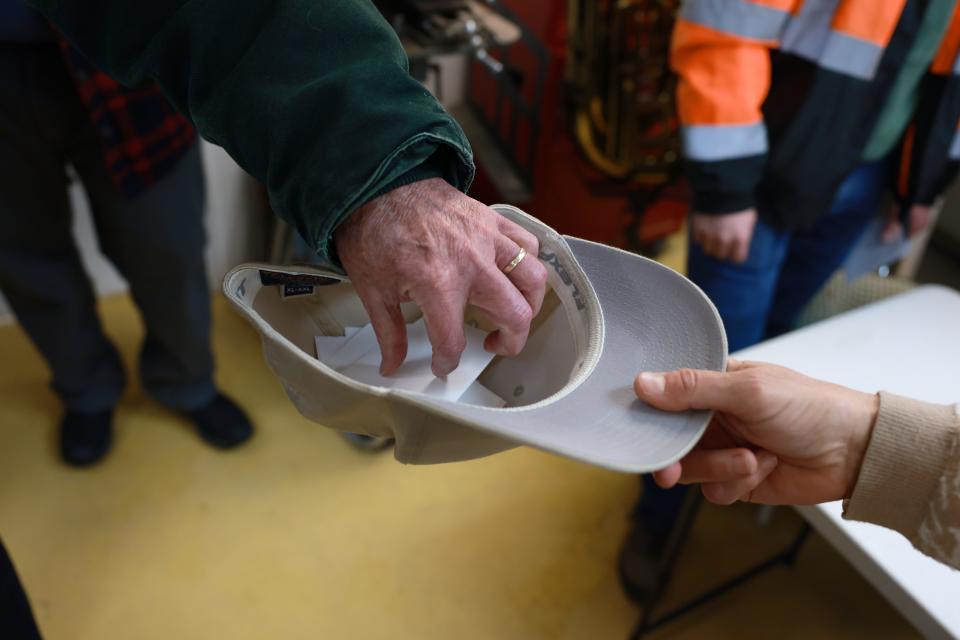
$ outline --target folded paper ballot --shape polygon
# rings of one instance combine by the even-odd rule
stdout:
[[[343,336],[315,336],[317,357],[333,368],[358,381],[375,386],[423,393],[448,400],[489,407],[503,407],[505,401],[476,381],[495,356],[483,349],[485,332],[465,324],[466,346],[457,369],[444,379],[433,375],[431,367],[432,349],[423,318],[407,326],[408,355],[400,368],[390,376],[382,376],[379,371],[381,354],[372,325],[361,327],[345,327]]]
[[[494,408],[501,408],[506,405],[506,401],[483,385],[478,381],[474,381],[459,399],[459,402],[472,405]]]
[[[358,361],[362,357],[378,346],[374,330],[371,323],[358,330],[348,338],[345,334],[346,340],[328,357],[323,360],[333,368],[339,370]]]
[[[331,336],[319,335],[315,337],[316,352],[317,358],[331,365],[331,358],[347,340],[361,330],[361,327],[344,327],[344,336]]]

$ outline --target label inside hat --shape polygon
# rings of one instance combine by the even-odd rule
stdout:
[[[282,285],[281,298],[285,299],[287,298],[305,295],[312,295],[314,291],[314,285],[310,284],[301,284],[296,283],[292,284],[286,284]]]

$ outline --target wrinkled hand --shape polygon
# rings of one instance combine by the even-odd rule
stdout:
[[[908,221],[907,238],[912,237],[928,228],[932,215],[932,207],[923,205],[911,205],[908,215]],[[882,240],[886,243],[893,243],[903,237],[903,227],[899,215],[899,207],[895,205],[889,209],[886,224],[882,233]]]
[[[748,258],[750,245],[758,214],[754,208],[742,211],[728,214],[712,215],[693,213],[691,219],[692,238],[703,250],[706,254],[719,260],[728,260],[735,263],[743,263]]]
[[[422,310],[433,349],[432,368],[435,375],[443,377],[456,369],[465,346],[463,323],[465,307],[469,304],[481,309],[498,328],[488,336],[484,345],[488,351],[507,356],[518,354],[525,344],[532,318],[539,312],[545,293],[546,269],[538,259],[539,243],[534,235],[436,177],[396,188],[357,209],[335,232],[336,248],[373,325],[382,353],[381,374],[390,375],[404,362],[407,348],[406,327],[399,303],[413,300]],[[521,246],[529,253],[507,276],[501,271],[518,253]]]
[[[664,410],[709,409],[717,412],[702,439],[681,461],[653,474],[659,486],[669,488],[678,483],[700,483],[705,498],[719,504],[729,504],[738,500],[770,504],[812,504],[850,497],[879,407],[878,397],[803,376],[789,369],[771,365],[730,361],[727,373],[684,369],[667,374],[641,373],[634,382],[637,395],[648,404]]]

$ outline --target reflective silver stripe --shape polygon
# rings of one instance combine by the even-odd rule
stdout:
[[[785,28],[781,41],[780,49],[814,62],[818,61],[824,49],[829,34],[832,21],[839,0],[806,0],[799,14],[789,21]]]
[[[779,40],[784,24],[789,16],[788,12],[753,3],[746,0],[685,0],[681,12],[682,17],[691,22],[729,34],[757,40]]]
[[[952,69],[952,74],[955,75],[960,75],[960,52],[958,52],[958,54]]]
[[[954,135],[952,141],[948,154],[949,159],[954,160],[960,160],[960,131],[956,131]]]
[[[758,155],[767,152],[768,145],[765,125],[761,122],[747,125],[699,125],[683,127],[683,146],[685,158],[696,161],[717,161]]]
[[[884,50],[882,46],[836,31],[831,31],[819,61],[821,67],[866,80],[870,80],[874,77]]]

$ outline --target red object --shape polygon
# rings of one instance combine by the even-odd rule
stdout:
[[[105,165],[119,191],[126,197],[134,197],[148,188],[174,168],[196,140],[196,134],[192,124],[171,106],[157,85],[152,83],[132,88],[126,88],[92,66],[65,41],[61,39],[61,49],[81,99],[84,103],[100,137]]]
[[[566,40],[565,8],[563,0],[508,0],[504,3],[543,41],[551,55],[540,117],[541,126],[533,175],[533,194],[529,201],[511,203],[522,207],[560,232],[616,246],[631,248],[650,246],[683,226],[689,202],[685,183],[680,183],[662,188],[658,196],[644,206],[642,214],[637,214],[638,188],[603,176],[585,161],[573,142],[563,110],[562,88]],[[478,176],[470,194],[484,202],[501,202],[502,198],[484,173],[484,158],[478,157]],[[492,91],[492,82],[485,84],[483,74],[474,74],[475,84],[471,89],[475,100],[482,105]],[[510,64],[523,72],[526,77],[534,77],[536,60],[525,60],[517,46],[518,56],[511,52]],[[518,129],[513,151],[521,158],[527,138],[524,131]]]

